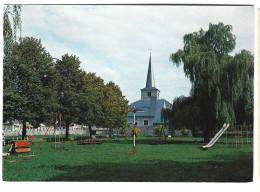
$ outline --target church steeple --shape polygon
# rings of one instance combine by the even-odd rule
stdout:
[[[141,99],[159,99],[159,93],[160,91],[155,87],[155,83],[153,70],[151,62],[151,52],[150,54],[149,63],[147,75],[146,86],[145,88],[141,89]]]
[[[150,88],[155,87],[154,75],[151,63],[151,52],[150,54],[149,63],[147,75],[146,88]]]

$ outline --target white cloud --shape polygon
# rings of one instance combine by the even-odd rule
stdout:
[[[225,24],[231,24],[237,37],[237,48],[235,52],[243,48],[253,52],[253,9],[250,7],[196,6],[74,6],[68,5],[64,6],[42,5],[33,6],[23,5],[22,15],[24,35],[35,36],[42,39],[43,44],[52,56],[59,57],[63,54],[68,53],[77,55],[82,62],[81,67],[87,71],[95,72],[107,82],[111,80],[120,86],[127,98],[132,102],[140,98],[140,89],[144,87],[146,78],[150,49],[152,53],[152,62],[155,73],[155,79],[157,87],[161,92],[161,96],[170,101],[175,97],[183,94],[188,96],[190,88],[190,82],[184,75],[181,67],[178,69],[169,62],[169,54],[182,48],[183,44],[182,37],[185,34],[197,31],[201,28],[207,30],[209,22],[215,23],[222,22]]]

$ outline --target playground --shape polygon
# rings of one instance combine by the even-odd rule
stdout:
[[[73,141],[74,145],[69,141],[63,141],[63,149],[59,147],[61,143],[55,145],[50,142],[44,141],[38,149],[42,136],[35,136],[37,137],[35,142],[30,143],[30,153],[16,153],[7,157],[3,157],[3,180],[6,181],[126,181],[159,182],[248,182],[252,181],[253,175],[253,143],[246,140],[240,146],[235,142],[225,142],[229,135],[222,134],[223,140],[215,143],[212,147],[206,150],[202,150],[202,146],[204,146],[208,143],[202,143],[203,139],[198,137],[181,137],[167,138],[167,143],[159,143],[154,145],[149,141],[157,141],[159,137],[150,137],[138,136],[136,139],[136,152],[134,156],[133,151],[133,138],[116,138],[112,139],[106,138],[102,138],[102,144],[95,145],[91,144],[87,145],[78,145],[76,140]],[[10,145],[3,146],[3,153],[8,153]],[[76,138],[75,134],[70,136]]]

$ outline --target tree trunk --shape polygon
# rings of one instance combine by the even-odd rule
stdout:
[[[204,131],[203,135],[204,139],[204,142],[208,143],[210,140],[210,131],[209,127],[205,126],[205,123],[204,126]]]
[[[109,138],[113,137],[112,136],[112,128],[109,128],[110,132],[109,130]]]
[[[166,141],[167,137],[166,139],[165,129],[164,131],[164,126],[162,126],[162,129],[165,141]]]
[[[70,123],[67,123],[66,125],[66,129],[65,140],[68,140],[69,138],[69,127]]]
[[[22,131],[22,139],[23,141],[26,137],[26,121],[23,121],[22,124],[23,124]]]
[[[90,139],[92,139],[92,129],[91,125],[87,126],[89,127]]]

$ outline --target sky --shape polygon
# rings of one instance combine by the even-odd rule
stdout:
[[[31,36],[40,39],[47,52],[51,54],[52,57],[60,59],[65,53],[76,55],[81,62],[81,68],[87,72],[93,72],[107,82],[112,81],[119,85],[126,99],[131,103],[141,98],[141,89],[145,87],[150,53],[151,53],[156,88],[160,89],[160,98],[163,98],[172,103],[173,99],[182,95],[189,96],[191,85],[183,71],[183,66],[175,67],[169,59],[170,54],[175,52],[179,49],[183,49],[183,35],[198,31],[202,28],[203,30],[207,30],[210,23],[216,24],[222,22],[233,26],[233,33],[236,37],[236,48],[230,55],[234,55],[244,48],[254,54],[254,8],[249,6],[176,6],[106,5],[22,5],[22,36]]]

